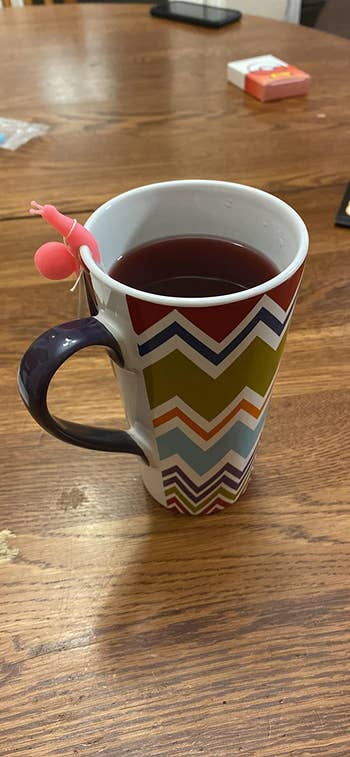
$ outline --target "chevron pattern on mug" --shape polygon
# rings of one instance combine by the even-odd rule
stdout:
[[[281,357],[302,273],[302,266],[290,279],[265,294],[225,305],[204,307],[173,308],[127,296],[128,308],[138,346],[160,461],[166,505],[170,509],[193,514],[209,514],[223,509],[234,502],[246,488],[252,469],[255,454],[265,421],[271,392]]]

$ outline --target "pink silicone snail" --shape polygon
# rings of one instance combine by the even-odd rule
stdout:
[[[95,261],[100,263],[100,254],[96,240],[89,231],[74,219],[62,214],[52,205],[40,205],[32,200],[29,213],[33,215],[40,215],[63,236],[63,242],[48,242],[40,246],[34,256],[35,267],[45,277],[52,280],[59,280],[67,278],[74,272],[79,275],[82,265],[80,254],[80,248],[83,244],[88,246]]]

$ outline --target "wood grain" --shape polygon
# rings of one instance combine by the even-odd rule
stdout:
[[[115,194],[142,183],[171,178],[217,178],[240,181],[277,192],[322,185],[342,187],[348,179],[348,166],[344,156],[349,137],[349,121],[346,116],[349,83],[343,68],[349,57],[349,42],[309,28],[245,16],[240,23],[215,31],[151,18],[146,5],[76,5],[63,8],[59,6],[9,9],[1,16],[0,47],[6,73],[1,86],[7,95],[1,111],[12,117],[47,122],[52,127],[47,138],[33,141],[14,153],[2,151],[1,160],[7,189],[0,200],[1,217],[24,216],[30,198],[38,195],[74,212],[89,210]],[[313,78],[310,96],[264,105],[226,82],[227,61],[269,51],[307,70]]]
[[[0,611],[0,757],[188,757],[342,757],[349,754],[349,550],[349,232],[332,225],[347,177],[349,107],[347,74],[340,69],[350,43],[306,29],[245,18],[241,27],[213,34],[147,19],[145,8],[105,6],[10,9],[0,28],[0,53],[10,64],[2,113],[52,122],[51,136],[0,157],[9,178],[1,203],[4,220],[0,223],[1,297],[3,315],[1,432]],[[154,503],[142,488],[135,459],[70,448],[40,431],[22,407],[15,388],[19,357],[34,337],[50,325],[75,316],[77,304],[66,283],[49,283],[36,275],[31,254],[44,240],[56,237],[39,219],[19,218],[32,196],[57,202],[67,211],[88,210],[107,197],[131,185],[176,176],[203,176],[243,180],[272,190],[300,211],[310,230],[311,252],[251,485],[239,504],[218,516],[198,519],[173,516]],[[123,409],[105,354],[93,349],[70,360],[56,379],[51,400],[57,412],[78,421],[123,424]],[[262,36],[264,47],[313,73],[311,98],[261,105],[225,83],[225,60],[260,52]],[[41,44],[42,76],[34,43]],[[15,50],[21,34],[21,55]]]

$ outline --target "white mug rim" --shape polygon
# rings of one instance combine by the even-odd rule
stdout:
[[[139,193],[152,189],[187,186],[191,185],[195,187],[206,186],[226,188],[233,188],[247,194],[258,194],[291,216],[299,235],[299,243],[294,257],[291,263],[274,277],[259,285],[237,293],[202,298],[176,297],[155,294],[128,286],[112,278],[94,261],[88,246],[82,245],[80,250],[82,259],[90,272],[105,285],[123,295],[160,305],[179,308],[219,306],[246,300],[256,296],[262,296],[291,278],[304,262],[308,251],[309,237],[305,224],[297,212],[289,205],[272,194],[250,186],[237,183],[211,180],[188,180],[181,180],[158,182],[134,188],[111,198],[96,209],[89,217],[84,225],[89,231],[91,225],[101,213],[122,198],[134,196]]]

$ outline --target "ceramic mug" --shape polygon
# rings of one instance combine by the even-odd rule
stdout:
[[[191,180],[160,183],[134,189],[112,199],[97,209],[85,224],[98,241],[102,259],[101,266],[95,263],[87,247],[81,247],[81,256],[90,276],[97,309],[96,315],[51,328],[33,343],[22,359],[19,372],[19,388],[24,401],[35,420],[46,430],[64,441],[87,448],[137,454],[142,462],[142,476],[146,488],[157,501],[169,509],[192,514],[212,514],[232,504],[246,488],[265,420],[272,388],[284,346],[288,326],[296,299],[308,246],[308,234],[303,221],[293,209],[276,197],[251,187],[225,182]],[[274,278],[254,288],[230,295],[203,298],[176,298],[152,294],[129,287],[111,278],[107,273],[116,257],[141,244],[163,237],[190,234],[214,235],[240,241],[265,253],[281,271]],[[130,427],[128,431],[110,430],[77,424],[51,416],[47,406],[47,392],[52,377],[61,364],[74,353],[89,345],[105,345],[116,371]]]

